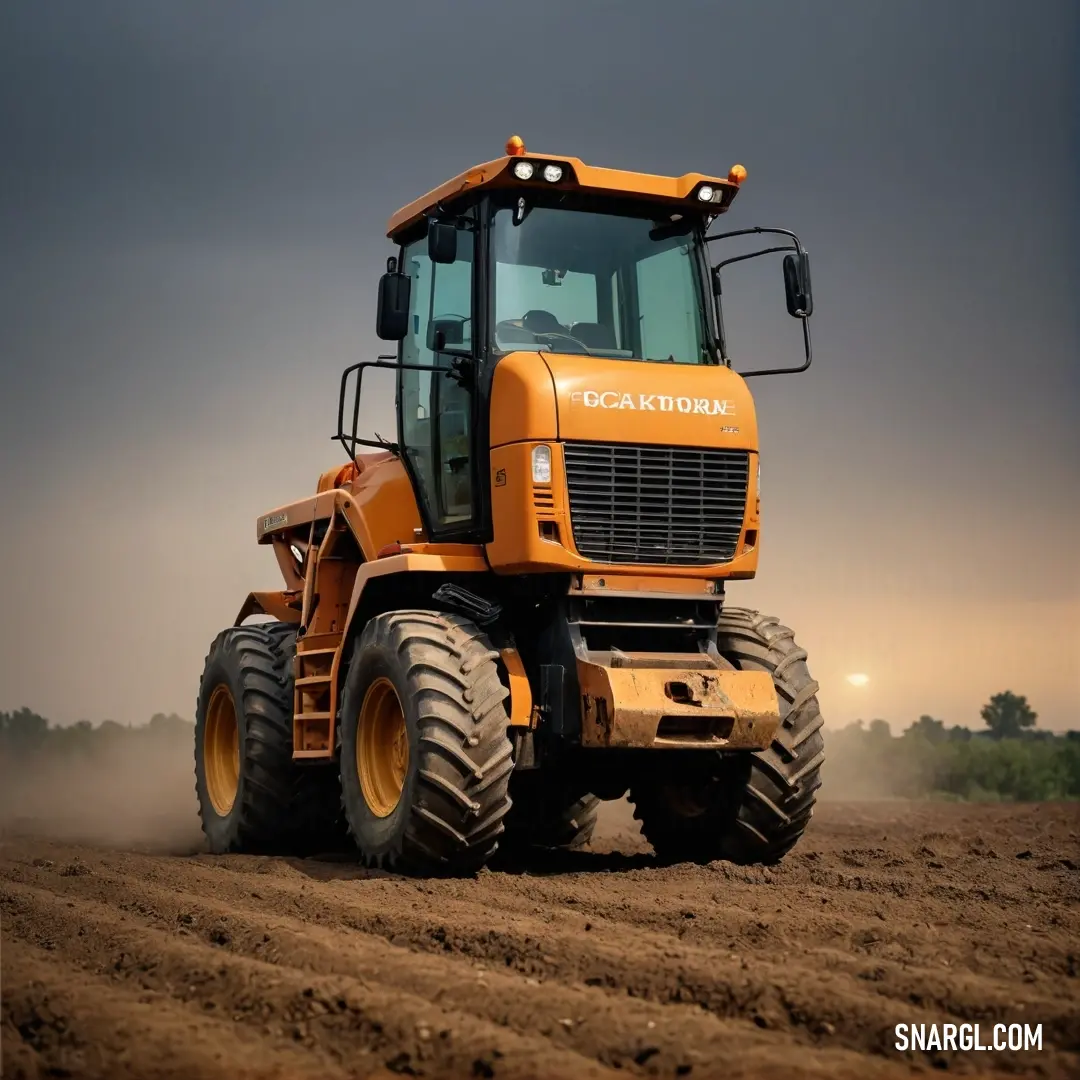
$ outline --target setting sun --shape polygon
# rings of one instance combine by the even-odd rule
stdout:
[[[846,676],[846,681],[853,686],[860,687],[867,685],[870,680],[868,675],[863,673],[854,673]]]

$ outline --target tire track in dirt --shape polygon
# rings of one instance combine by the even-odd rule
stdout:
[[[81,971],[107,973],[110,979],[168,996],[196,1015],[209,1003],[239,1026],[251,1026],[275,1037],[288,1037],[345,1065],[364,1055],[382,1056],[403,1068],[434,1058],[453,1075],[470,1075],[479,1060],[499,1060],[501,1075],[532,1075],[532,1062],[543,1052],[547,1073],[553,1077],[608,1076],[610,1071],[550,1045],[537,1036],[525,1038],[461,1012],[388,987],[371,978],[376,969],[369,964],[358,967],[357,974],[344,977],[315,974],[311,965],[328,955],[308,940],[291,950],[287,929],[275,930],[285,943],[273,961],[247,955],[242,947],[266,936],[260,932],[247,936],[236,949],[213,947],[231,944],[220,922],[210,933],[208,942],[193,935],[182,937],[124,919],[109,906],[85,899],[75,905],[82,918],[73,923],[68,900],[20,885],[11,885],[3,903],[14,934]]]
[[[825,805],[800,849],[777,868],[655,866],[651,857],[590,854],[536,862],[531,873],[485,871],[471,881],[412,881],[342,863],[229,856],[179,858],[12,839],[0,851],[6,1075],[36,1077],[55,1067],[88,1076],[314,1075],[337,1076],[781,1076],[887,1077],[938,1064],[963,1073],[1065,1077],[1080,1071],[1080,995],[1077,984],[1080,896],[1075,864],[1078,808],[831,808]],[[899,1054],[892,1045],[894,1023],[1043,1023],[1043,1053]]]
[[[162,958],[167,957],[168,984],[196,985],[201,977],[193,955],[198,944],[227,953],[230,960],[253,957],[290,973],[292,998],[307,996],[321,1013],[357,996],[356,981],[364,988],[408,995],[407,1004],[394,1006],[395,1015],[412,1008],[418,1017],[415,1028],[453,1032],[460,1039],[461,1017],[442,1008],[445,1003],[468,1002],[468,1012],[530,1039],[537,1033],[588,1058],[617,1066],[655,1059],[654,1066],[672,1071],[693,1063],[681,1049],[686,1044],[737,1042],[748,1067],[762,1052],[771,1057],[772,1041],[753,1024],[720,1019],[701,1008],[683,1005],[673,1013],[663,1002],[638,1000],[581,985],[571,986],[547,978],[544,982],[486,965],[480,972],[468,960],[419,954],[379,938],[318,926],[280,913],[268,921],[228,903],[212,902],[159,887],[141,892],[138,904],[152,920],[168,925],[170,906],[178,904],[174,934],[184,934],[177,942],[160,941],[170,931],[142,923],[134,928],[121,912],[133,910],[114,880],[103,882],[95,874],[67,879],[60,897],[40,887],[9,882],[5,903],[15,934],[48,946],[64,959],[83,967],[104,953],[114,957],[115,971],[154,972],[154,986],[160,989]],[[859,1076],[865,1071],[861,1059],[834,1051],[819,1072],[827,1076]],[[242,1012],[259,1017],[288,1014],[287,1000],[261,998],[253,1005],[246,1001]],[[75,906],[93,930],[70,924],[67,896],[79,896]],[[566,1075],[586,1075],[584,1060],[572,1062]],[[205,979],[197,988],[203,999],[218,997]],[[513,1053],[499,1046],[507,1070],[513,1069]],[[544,1057],[550,1075],[559,1075],[549,1052]],[[394,1034],[398,1044],[408,1037],[408,1025]],[[434,1002],[441,1010],[435,1017],[423,1003]],[[321,986],[313,986],[310,972],[320,972]],[[332,974],[346,977],[329,986],[325,979]]]
[[[895,937],[881,911],[873,922],[834,925],[822,948],[797,944],[797,926],[781,933],[758,917],[749,934],[751,948],[732,953],[695,929],[694,937],[649,931],[635,933],[633,955],[626,955],[622,943],[627,928],[563,905],[528,898],[514,881],[498,893],[498,908],[492,903],[495,890],[484,882],[426,885],[345,869],[354,888],[340,901],[334,890],[314,892],[295,867],[293,881],[264,880],[253,905],[242,872],[193,865],[178,877],[164,864],[157,871],[169,888],[180,888],[195,875],[234,909],[256,911],[268,902],[276,911],[287,907],[300,919],[356,930],[428,952],[458,954],[480,961],[500,963],[526,976],[582,982],[660,1002],[698,1004],[723,1017],[749,1016],[766,1028],[805,1028],[811,1035],[831,1026],[835,1035],[862,1049],[886,1049],[886,1036],[896,1022],[932,1021],[929,1016],[911,1015],[914,1001],[920,1012],[945,1012],[954,1020],[1008,1021],[1015,1003],[1015,991],[1006,980],[983,978],[958,987],[954,973],[924,964],[906,968],[909,950],[901,950],[903,963],[869,953],[880,944],[887,949]],[[1065,1039],[1074,1027],[1071,1007],[1062,1003],[1055,987],[1030,995],[1053,1039]],[[427,890],[438,896],[438,904],[409,909],[402,902],[402,893],[423,896]],[[639,892],[661,873],[642,871],[621,884]],[[932,933],[922,942],[938,962],[943,963]],[[766,948],[784,953],[783,963],[755,955]],[[487,925],[477,925],[477,903],[486,903]],[[1052,951],[1046,962],[1051,971],[1065,962]],[[675,905],[676,917],[688,926],[687,911]],[[678,870],[690,880],[709,872]],[[466,892],[464,896],[447,896],[448,889]],[[581,935],[585,925],[592,927],[589,939]],[[525,908],[536,909],[541,917],[530,917]],[[721,940],[732,928],[722,924]],[[732,946],[746,942],[744,931]]]
[[[338,1080],[350,1074],[328,1062],[314,1062],[309,1054],[283,1041],[274,1047],[236,1025],[230,1017],[200,1016],[197,1024],[192,1023],[190,1010],[142,987],[107,982],[82,972],[58,968],[53,957],[19,941],[4,941],[3,970],[6,986],[4,997],[4,1076],[103,1076],[140,1080],[148,1076],[186,1080],[191,1077],[218,1075],[223,1045],[231,1044],[230,1075],[237,1078],[285,1078]]]

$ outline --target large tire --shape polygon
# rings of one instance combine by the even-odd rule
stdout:
[[[511,786],[513,807],[506,819],[506,836],[500,848],[505,852],[524,852],[531,848],[577,850],[589,843],[595,831],[600,801],[596,796],[567,790],[543,770],[523,772]]]
[[[643,780],[632,787],[631,795],[642,830],[662,860],[710,861],[723,858],[741,864],[774,864],[796,845],[811,819],[825,754],[816,684],[806,666],[806,652],[796,645],[793,631],[773,617],[743,609],[724,609],[718,623],[718,650],[739,669],[771,672],[779,699],[781,723],[769,748],[750,755],[715,756],[710,767],[680,784],[676,779]]]
[[[292,753],[292,669],[281,642],[288,636],[280,624],[257,624],[226,629],[215,639],[206,658],[196,710],[195,743],[196,790],[203,830],[212,853],[238,852],[280,853],[288,849],[293,770]]]
[[[309,855],[346,850],[351,844],[341,811],[340,787],[335,763],[297,765],[292,758],[293,687],[296,627],[282,622],[268,622],[225,630],[214,643],[204,672],[196,731],[196,784],[204,830],[212,852],[241,851],[296,855]],[[245,785],[249,806],[247,811],[235,800],[231,811],[224,815],[213,805],[206,768],[206,726],[215,687],[226,669],[232,669],[234,687],[238,672],[247,672],[248,682],[238,698],[246,703],[237,719],[242,728],[239,774],[255,778]]]
[[[499,680],[496,651],[475,624],[455,615],[423,610],[404,610],[378,615],[366,625],[355,646],[342,697],[340,770],[344,813],[365,863],[420,875],[458,875],[476,872],[496,850],[510,806],[508,787],[513,761],[505,701],[509,693]]]

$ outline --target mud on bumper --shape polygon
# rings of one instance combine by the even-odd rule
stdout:
[[[780,722],[779,705],[771,674],[763,672],[694,667],[662,666],[633,663],[624,666],[608,665],[577,659],[582,713],[581,743],[583,747],[677,749],[760,750],[769,746]]]

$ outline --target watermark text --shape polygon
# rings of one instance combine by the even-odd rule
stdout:
[[[1042,1050],[1042,1024],[999,1024],[991,1025],[946,1023],[942,1024],[897,1024],[894,1029],[896,1050],[901,1052],[912,1051],[1011,1051]]]

